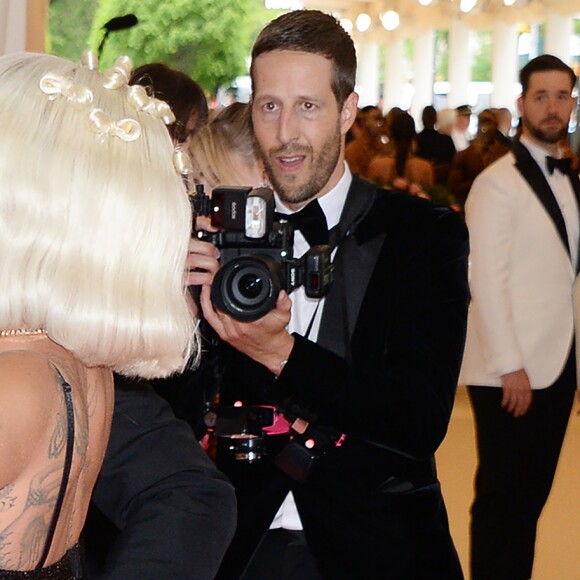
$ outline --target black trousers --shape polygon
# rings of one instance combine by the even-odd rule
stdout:
[[[534,391],[532,404],[526,416],[515,418],[501,407],[502,388],[469,386],[468,390],[475,417],[479,463],[475,483],[475,497],[471,512],[471,580],[526,580],[532,577],[537,522],[550,492],[573,402],[576,386],[576,370],[574,347],[561,375],[551,387]]]
[[[283,529],[274,529],[267,532],[243,575],[242,580],[304,580],[322,580],[317,570],[313,557],[309,549],[303,532]]]

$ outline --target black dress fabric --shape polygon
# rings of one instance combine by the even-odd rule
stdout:
[[[0,580],[24,579],[29,580],[77,580],[81,578],[80,569],[80,565],[79,546],[77,545],[72,548],[57,562],[47,567],[29,571],[20,571],[0,570]]]

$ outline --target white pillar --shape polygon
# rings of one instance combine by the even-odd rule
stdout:
[[[566,63],[570,63],[570,39],[573,33],[572,22],[572,18],[553,13],[549,13],[546,18],[546,27],[544,53],[552,54],[558,57]]]
[[[540,55],[539,43],[540,33],[540,24],[530,24],[530,45],[529,58],[530,60]]]
[[[384,78],[383,107],[385,112],[389,111],[392,107],[399,107],[403,104],[402,99],[406,77],[406,65],[404,55],[404,43],[403,36],[396,32],[391,32],[386,43],[386,52]]]
[[[514,90],[514,86],[518,79],[518,55],[517,48],[518,38],[517,27],[514,25],[497,22],[494,28],[492,62],[492,75],[493,91],[491,95],[491,107],[507,107],[514,113],[516,110]]]
[[[420,121],[422,112],[425,106],[433,104],[434,59],[435,36],[434,30],[430,30],[417,30],[414,35],[413,64],[413,76],[414,94],[411,109],[411,113],[417,124],[418,130],[422,127]]]
[[[449,34],[448,78],[450,85],[450,90],[448,96],[448,107],[453,108],[460,105],[468,103],[468,85],[471,79],[471,58],[469,41],[470,31],[466,24],[460,20],[456,20],[450,25]]]
[[[0,0],[0,55],[15,52],[26,50],[27,18],[27,0]]]
[[[367,105],[377,105],[380,99],[378,78],[379,76],[379,46],[375,43],[367,41],[363,41],[358,44],[357,51],[358,70],[357,79],[357,88],[359,95],[359,107],[363,107]]]

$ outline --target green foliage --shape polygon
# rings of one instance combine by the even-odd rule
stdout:
[[[49,7],[49,15],[47,43],[47,52],[75,61],[79,61],[82,51],[89,47],[89,33],[93,19],[99,0],[51,0]]]
[[[473,56],[473,63],[471,71],[471,77],[473,81],[491,81],[492,52],[493,40],[493,32],[488,31],[486,32],[480,32],[476,33],[477,43],[478,48],[476,52]]]
[[[173,0],[163,2],[159,0],[101,0],[96,12],[90,36],[90,47],[97,51],[103,37],[102,25],[112,18],[132,13],[138,17],[139,23],[131,29],[112,32],[106,40],[101,58],[102,67],[110,66],[116,57],[122,54],[129,54],[136,66],[151,62],[161,62],[189,74],[209,92],[215,92],[217,86],[229,82],[246,71],[246,58],[254,37],[249,33],[256,24],[254,16],[250,17],[251,11],[257,0]]]

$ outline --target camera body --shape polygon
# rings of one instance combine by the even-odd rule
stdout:
[[[212,224],[221,230],[217,232],[198,232],[198,237],[210,242],[220,249],[220,268],[213,281],[211,292],[212,302],[216,308],[241,321],[256,321],[274,308],[280,289],[289,293],[300,286],[304,286],[306,295],[313,298],[320,298],[326,295],[332,282],[331,248],[327,245],[314,246],[301,258],[293,257],[294,231],[292,225],[285,221],[274,221],[274,203],[273,192],[268,188],[234,187],[218,187],[213,190],[211,200],[200,187],[192,198],[192,206],[196,214],[210,216]]]
[[[254,463],[276,454],[281,449],[288,444],[290,435],[290,427],[280,411],[271,406],[265,405],[231,406],[218,405],[210,410],[213,424],[208,424],[207,418],[203,419],[217,440],[217,459],[221,462],[235,462]]]
[[[268,405],[240,405],[230,406],[219,405],[208,410],[203,420],[216,440],[216,464],[227,473],[233,464],[240,463],[252,464],[267,461],[271,462],[284,473],[299,483],[306,483],[318,460],[332,450],[342,446],[346,436],[323,427],[311,425],[304,420],[295,418],[291,425],[282,410]]]

